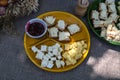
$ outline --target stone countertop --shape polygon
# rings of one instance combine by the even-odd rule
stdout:
[[[12,36],[1,32],[0,35],[0,80],[115,80],[120,79],[120,46],[115,46],[107,43],[103,40],[99,39],[92,31],[89,26],[87,22],[87,18],[86,16],[81,18],[78,15],[77,17],[83,20],[83,21],[86,25],[90,33],[91,39],[91,47],[89,53],[87,57],[82,64],[77,67],[76,68],[66,72],[58,73],[53,73],[45,71],[41,69],[40,69],[33,64],[27,56],[25,51],[24,48],[24,26],[26,22],[30,19],[34,18],[39,15],[46,12],[51,11],[65,11],[70,13],[76,16],[74,11],[77,1],[78,0],[39,0],[39,4],[40,4],[38,11],[39,12],[33,13],[29,16],[26,16],[15,20],[15,23],[18,35],[14,36],[15,35]],[[91,2],[94,0],[89,0],[91,4]]]

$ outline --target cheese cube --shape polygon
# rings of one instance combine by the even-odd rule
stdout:
[[[54,61],[58,60],[55,58],[57,57],[53,57],[49,60]]]
[[[62,56],[60,55],[56,57],[60,60],[61,58],[62,60]]]
[[[86,54],[84,53],[88,50],[84,49],[82,52],[82,54]]]
[[[50,69],[55,65],[50,61],[48,61],[47,68],[51,68]]]
[[[57,49],[59,50],[58,51],[61,53],[63,50],[61,47]]]
[[[51,52],[53,50],[51,45],[50,47],[49,45],[48,50],[48,52]]]
[[[82,54],[80,53],[76,55],[75,59],[77,60],[81,58],[82,56]]]
[[[52,51],[54,49],[58,49],[59,47],[55,45],[52,46]]]
[[[38,50],[39,49],[35,46],[32,46],[31,49],[35,54]]]
[[[49,58],[45,55],[43,56],[43,60],[47,60],[48,62]]]
[[[65,50],[70,50],[72,47],[73,46],[69,44],[65,44]]]
[[[47,67],[48,63],[48,60],[42,60],[41,65],[41,67]]]
[[[65,62],[64,61],[60,61],[61,65],[64,67],[65,66]]]
[[[48,54],[46,54],[46,58],[47,56],[50,60],[51,56]]]
[[[72,62],[70,62],[67,60],[65,61],[67,66],[72,64],[70,63]]]
[[[51,57],[54,56],[52,52],[48,52],[48,53]]]
[[[45,45],[41,45],[41,51],[46,52],[47,50],[47,46]]]
[[[71,56],[69,57],[73,57],[72,58],[76,56],[77,52],[77,50],[76,49],[72,49],[68,51],[68,54]]]
[[[54,55],[58,55],[58,49],[53,49],[53,53]]]
[[[80,27],[76,24],[71,24],[71,25],[67,27],[71,35],[72,35],[80,31]]]
[[[60,68],[61,66],[61,62],[58,60],[56,60],[56,64],[57,68]]]
[[[61,46],[59,45],[61,44],[57,43],[54,45],[58,48]]]
[[[44,55],[44,53],[40,51],[36,54],[35,58],[42,60],[42,59]]]
[[[68,52],[64,52],[62,56],[66,59],[67,59]]]

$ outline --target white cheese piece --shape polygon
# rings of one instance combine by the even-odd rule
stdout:
[[[52,52],[48,52],[49,56],[52,56],[50,57],[54,56]]]
[[[45,45],[41,45],[41,51],[46,52],[47,52],[47,46]]]
[[[46,54],[46,58],[47,56],[50,60],[51,56],[48,54]]]
[[[64,67],[65,66],[65,62],[64,61],[60,61],[61,65]]]
[[[57,60],[56,57],[51,57],[50,61],[51,60],[52,61],[56,61]]]
[[[48,63],[48,60],[42,60],[41,65],[41,67],[47,67]]]
[[[48,62],[49,58],[45,55],[43,56],[43,60],[47,60]]]
[[[54,45],[58,48],[61,46],[59,45],[61,44],[57,43]]]
[[[51,52],[53,50],[51,45],[50,47],[49,45],[48,50],[48,52]]]
[[[62,59],[62,56],[60,55],[56,57],[60,60]]]
[[[53,54],[56,55],[58,54],[58,49],[53,49]]]
[[[71,35],[72,35],[80,31],[80,27],[76,24],[71,24],[71,25],[67,27]]]
[[[49,69],[53,68],[54,64],[50,61],[48,61],[48,63],[47,68],[51,68]]]
[[[38,50],[39,49],[35,46],[32,46],[31,49],[35,54]]]
[[[60,68],[61,66],[61,62],[58,60],[56,60],[56,64],[57,68]]]
[[[63,20],[59,20],[57,24],[57,26],[60,30],[64,30],[66,26],[65,21]]]
[[[63,50],[61,47],[57,49],[59,50],[58,51],[61,53]]]
[[[36,54],[35,58],[42,60],[42,59],[44,55],[44,53],[40,51]]]
[[[49,29],[48,28],[49,36],[53,38],[59,37],[58,36],[58,28],[54,27],[53,27]]]

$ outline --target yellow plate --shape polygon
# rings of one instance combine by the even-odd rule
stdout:
[[[88,31],[86,27],[83,22],[76,17],[71,14],[70,14],[66,12],[55,11],[51,12],[48,12],[38,16],[37,18],[44,18],[46,16],[51,16],[49,15],[56,17],[57,20],[61,19],[63,20],[69,25],[74,23],[79,25],[81,29],[81,31],[71,36],[71,41],[69,42],[60,42],[55,39],[53,39],[49,38],[48,33],[44,36],[43,37],[38,39],[34,39],[29,37],[25,34],[24,39],[24,46],[27,54],[31,61],[38,67],[45,70],[52,72],[61,72],[70,70],[76,67],[82,63],[87,56],[90,48],[90,36]],[[84,40],[86,41],[88,46],[87,49],[86,53],[85,53],[81,59],[79,59],[75,65],[66,66],[58,69],[59,68],[54,67],[51,69],[41,67],[40,64],[41,61],[36,59],[35,57],[35,53],[32,52],[30,48],[32,47],[30,46],[36,45],[38,47],[42,44],[49,45],[47,46],[55,44],[57,42],[58,42],[62,45],[66,43],[69,43],[74,41],[78,41],[80,40]]]

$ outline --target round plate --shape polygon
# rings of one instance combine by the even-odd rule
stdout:
[[[84,40],[86,41],[88,46],[87,49],[86,53],[83,54],[85,55],[81,56],[83,57],[79,59],[75,65],[66,66],[62,68],[59,68],[59,69],[55,67],[54,67],[51,69],[41,67],[40,64],[41,61],[36,59],[35,57],[35,53],[32,52],[30,48],[34,45],[38,47],[43,44],[47,45],[49,45],[47,46],[52,45],[57,42],[61,44],[62,45],[65,43],[70,43],[68,42],[60,42],[55,39],[49,38],[48,33],[44,36],[43,37],[38,39],[34,39],[29,37],[25,34],[24,39],[24,46],[27,54],[31,61],[38,67],[45,70],[53,72],[61,72],[70,70],[76,67],[82,63],[87,56],[90,48],[90,36],[88,31],[86,27],[83,22],[76,17],[71,14],[70,14],[66,12],[55,11],[53,12],[48,12],[38,16],[37,18],[43,18],[47,16],[51,16],[49,15],[56,17],[56,20],[62,19],[63,20],[69,25],[69,24],[73,24],[74,23],[79,25],[81,29],[81,31],[70,37],[73,39],[70,41],[75,41]]]
[[[91,19],[90,20],[91,15],[91,11],[94,10],[98,10],[99,5],[98,7],[99,3],[106,1],[104,0],[95,0],[95,2],[94,0],[90,6],[89,5],[88,12],[88,22],[90,26],[90,27],[95,34],[100,38],[109,43],[113,45],[119,45],[120,47],[120,43],[118,42],[112,41],[108,41],[104,38],[100,36],[101,29],[99,28],[95,28],[93,27],[93,23]],[[117,2],[118,0],[115,1]]]

